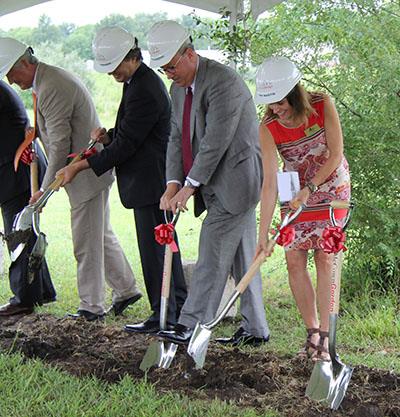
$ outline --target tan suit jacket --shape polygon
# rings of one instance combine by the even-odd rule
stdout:
[[[86,148],[90,139],[90,131],[100,125],[93,101],[87,89],[79,79],[65,70],[39,62],[34,81],[34,88],[38,98],[37,107],[37,124],[39,136],[43,143],[48,157],[49,164],[41,186],[45,189],[54,180],[56,172],[66,165],[69,153],[76,153]],[[85,170],[76,177],[73,182],[65,187],[69,197],[72,209],[92,198],[112,184],[113,180],[113,175],[110,170],[98,178],[92,170]],[[99,150],[103,147],[97,144]]]

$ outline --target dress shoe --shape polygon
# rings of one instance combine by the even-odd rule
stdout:
[[[232,337],[226,338],[216,338],[215,341],[221,344],[234,347],[241,346],[251,346],[255,347],[268,342],[269,340],[269,336],[265,337],[257,337],[245,331],[241,326],[234,334]]]
[[[169,330],[159,331],[157,335],[162,338],[174,343],[179,344],[188,344],[190,340],[193,333],[193,329],[190,328],[180,324],[176,324],[173,330]]]
[[[8,303],[0,307],[0,316],[24,315],[27,315],[33,313],[34,309],[34,307],[30,306],[32,307],[23,306],[19,304],[14,304]]]
[[[138,293],[131,297],[121,301],[115,302],[112,305],[107,311],[106,315],[112,313],[116,316],[121,315],[123,312],[128,306],[133,304],[141,298],[142,298],[142,294]]]
[[[128,332],[141,333],[149,333],[147,334],[157,333],[160,329],[159,324],[159,320],[157,320],[152,317],[151,317],[146,320],[142,322],[130,325],[126,325],[124,326],[124,330]]]
[[[103,319],[104,321],[104,314],[99,314],[93,313],[89,311],[81,309],[79,309],[76,314],[68,313],[67,313],[66,317],[73,319],[77,319],[82,318],[90,322],[98,320],[102,321]]]

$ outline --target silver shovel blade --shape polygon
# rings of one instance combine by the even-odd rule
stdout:
[[[148,371],[151,367],[155,366],[160,367],[164,359],[165,351],[165,346],[164,342],[160,341],[158,342],[154,342],[149,345],[139,367],[144,372]]]
[[[211,330],[204,325],[197,323],[189,343],[187,352],[193,359],[196,365],[196,369],[201,369],[204,365],[205,360],[207,352],[209,342],[211,335]]]
[[[340,374],[336,379],[335,387],[331,392],[330,396],[327,401],[331,409],[336,410],[338,409],[345,395],[354,369],[348,366],[344,366]]]
[[[332,363],[328,361],[317,361],[314,366],[309,382],[306,389],[306,396],[316,401],[324,401],[328,399],[333,386],[334,379],[333,372]]]
[[[34,208],[33,206],[28,205],[20,212],[16,216],[13,223],[11,234],[14,242],[20,240],[20,243],[16,244],[12,244],[13,248],[10,252],[10,257],[12,262],[15,262],[25,248],[27,241],[25,232],[31,229],[33,220]]]
[[[176,353],[178,346],[178,345],[173,343],[169,343],[165,345],[164,356],[161,363],[160,367],[164,369],[168,369],[169,368]]]
[[[342,364],[338,369],[337,365],[334,372],[332,362],[324,361],[317,361],[313,369],[310,380],[306,389],[306,396],[316,401],[326,403],[331,409],[336,410],[340,405],[345,395],[353,370],[352,368]]]

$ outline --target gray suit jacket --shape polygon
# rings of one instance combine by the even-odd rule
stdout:
[[[57,171],[66,165],[69,153],[76,153],[86,148],[90,139],[90,133],[92,129],[100,125],[93,101],[86,87],[74,76],[63,69],[51,66],[43,63],[39,63],[36,72],[34,86],[38,98],[37,107],[37,120],[38,134],[44,145],[48,158],[48,167],[41,186],[46,189],[54,179]],[[113,175],[110,170],[98,178],[92,170],[85,170],[76,177],[73,182],[65,187],[69,197],[72,209],[82,203],[91,199],[113,182]],[[102,149],[102,145],[98,144],[98,150]]]
[[[262,166],[258,136],[258,122],[255,107],[251,93],[245,83],[235,71],[226,66],[200,56],[199,67],[196,75],[191,114],[191,137],[194,165],[187,176],[202,183],[200,189],[216,196],[227,211],[236,214],[246,211],[259,201],[262,181]],[[167,180],[184,180],[181,147],[181,134],[185,89],[172,84],[171,91],[173,106],[172,130],[167,153]],[[201,211],[195,200],[195,214],[199,215]]]

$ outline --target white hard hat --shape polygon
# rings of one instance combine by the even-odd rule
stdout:
[[[117,26],[111,26],[107,27],[103,27],[97,32],[92,44],[92,48],[94,56],[94,69],[99,72],[104,73],[109,73],[114,71],[122,61],[130,50],[137,46],[136,43],[135,37],[124,29]]]
[[[9,72],[12,67],[17,61],[25,52],[29,47],[16,39],[5,37],[7,38],[0,38],[0,80]]]
[[[154,24],[151,28],[148,35],[148,48],[150,55],[150,67],[160,67],[168,63],[178,51],[185,42],[190,39],[190,35],[187,29],[186,29],[175,21],[166,20]]]
[[[285,98],[288,94],[302,78],[302,74],[295,64],[285,57],[270,57],[265,59],[259,68],[256,75],[256,87],[255,100],[256,104],[269,104],[278,102]]]

